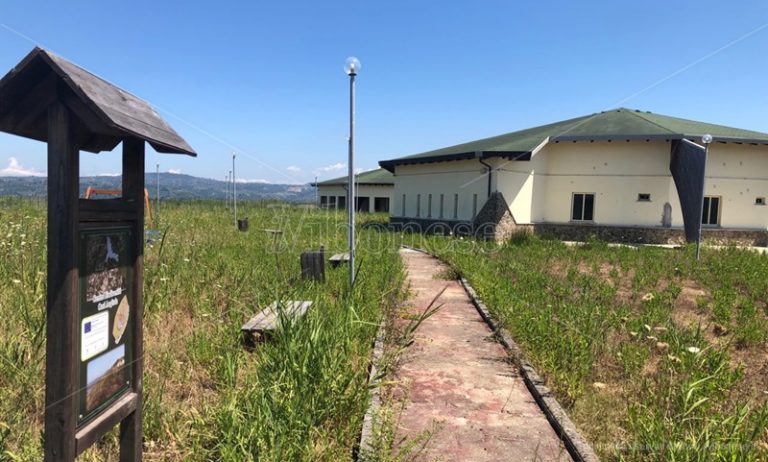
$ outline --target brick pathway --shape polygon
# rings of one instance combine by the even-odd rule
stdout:
[[[398,438],[413,438],[433,427],[438,428],[417,460],[474,462],[508,460],[517,461],[571,461],[569,455],[525,386],[515,367],[509,363],[504,348],[491,339],[491,332],[458,282],[442,280],[435,277],[446,267],[434,257],[404,248],[400,253],[406,267],[412,295],[409,301],[413,312],[421,312],[444,287],[449,286],[437,302],[443,305],[438,312],[422,324],[416,332],[415,342],[403,356],[403,360],[395,372],[399,385],[393,396],[406,397],[407,401],[396,431]]]

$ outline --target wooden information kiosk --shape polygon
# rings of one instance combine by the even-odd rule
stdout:
[[[43,49],[36,48],[0,81],[0,131],[48,143],[47,314],[45,429],[44,440],[45,461],[70,462],[116,425],[120,425],[120,462],[140,462],[142,454],[142,402],[143,346],[142,341],[145,141],[158,152],[197,155],[190,146],[144,101],[77,66]],[[87,200],[79,198],[79,160],[80,150],[95,153],[112,150],[121,143],[122,147],[122,197],[108,200]]]

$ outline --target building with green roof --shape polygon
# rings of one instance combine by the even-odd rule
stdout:
[[[394,175],[388,170],[380,168],[356,174],[356,195],[357,211],[366,212],[380,212],[389,213],[394,187]],[[317,188],[318,203],[321,208],[340,209],[346,209],[348,176],[335,178],[311,184]]]
[[[379,166],[394,174],[394,197],[391,221],[394,226],[492,235],[501,240],[516,229],[532,230],[565,238],[583,239],[592,234],[610,240],[641,242],[661,242],[691,240],[703,224],[705,237],[739,237],[743,240],[763,243],[768,227],[768,134],[629,109],[620,108],[408,156],[381,161]],[[712,135],[705,168],[702,138],[706,133]]]

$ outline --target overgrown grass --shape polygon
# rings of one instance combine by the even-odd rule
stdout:
[[[368,400],[367,375],[371,344],[385,307],[394,305],[401,296],[402,269],[390,236],[369,229],[359,231],[359,270],[356,291],[348,291],[346,267],[328,271],[325,285],[299,279],[299,252],[324,245],[328,253],[343,251],[346,246],[344,215],[275,204],[241,204],[240,215],[249,217],[251,230],[245,233],[235,231],[231,216],[220,203],[165,203],[161,212],[163,239],[145,247],[145,392],[144,417],[145,460],[228,461],[342,460],[351,458]],[[45,205],[8,199],[0,200],[0,370],[0,460],[41,461],[41,433],[44,408],[45,234]],[[251,354],[242,348],[240,326],[252,315],[275,300],[310,300],[314,303],[307,316],[297,323],[286,322],[277,336]],[[79,459],[89,461],[116,461],[116,436],[112,433]],[[280,229],[282,234],[267,233],[264,229]]]
[[[468,240],[404,234],[403,240],[437,254],[453,266],[453,272],[467,277],[493,312],[511,332],[604,460],[646,461],[651,460],[766,460],[768,456],[768,360],[765,353],[768,334],[768,256],[733,248],[703,251],[701,263],[696,262],[692,248],[670,249],[615,247],[597,241],[574,247],[528,235],[520,235],[503,246]]]

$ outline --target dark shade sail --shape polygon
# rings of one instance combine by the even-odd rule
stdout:
[[[706,154],[705,148],[685,139],[671,142],[671,154],[670,171],[676,186],[681,206],[685,230],[685,234],[687,242],[693,242],[697,240],[702,223],[703,190],[705,170]]]

